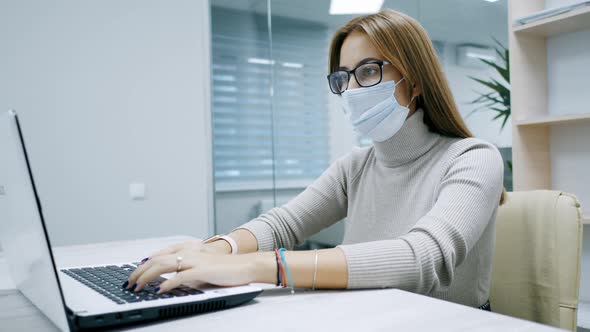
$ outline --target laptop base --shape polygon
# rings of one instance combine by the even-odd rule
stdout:
[[[201,301],[161,306],[152,308],[136,309],[92,316],[77,316],[68,309],[68,319],[71,330],[76,331],[90,330],[108,327],[121,326],[185,316],[231,308],[245,303],[250,301],[260,294],[262,290],[254,292],[231,295],[218,299],[210,299]]]

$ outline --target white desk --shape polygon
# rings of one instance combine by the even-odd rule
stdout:
[[[286,289],[277,289],[270,285],[261,285],[268,288],[259,296],[247,304],[231,309],[189,317],[153,323],[125,330],[158,331],[166,330],[173,331],[266,331],[389,331],[561,331],[553,328],[443,301],[394,289],[349,291],[298,291],[293,295]],[[68,265],[109,263],[113,261],[135,261],[142,258],[154,249],[185,239],[180,237],[58,248],[54,251],[58,261]],[[5,286],[0,286],[0,331],[54,331],[58,330],[47,319],[16,290],[6,290]],[[0,273],[5,272],[5,262],[0,258]],[[6,283],[6,276],[2,275],[0,281]],[[97,258],[98,252],[102,258]]]

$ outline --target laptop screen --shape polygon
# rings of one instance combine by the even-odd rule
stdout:
[[[48,317],[56,326],[65,331],[69,330],[66,313],[65,301],[58,277],[55,263],[43,217],[42,210],[35,186],[33,175],[28,159],[26,148],[17,114],[13,110],[0,115],[0,185],[3,189],[0,198],[0,238],[12,279],[18,289]]]

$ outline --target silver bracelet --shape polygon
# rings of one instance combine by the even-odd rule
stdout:
[[[315,253],[314,264],[314,272],[312,286],[312,290],[315,290],[316,281],[317,273],[318,258],[318,254],[317,249],[314,249]]]

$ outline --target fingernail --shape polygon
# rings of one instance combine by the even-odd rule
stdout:
[[[160,287],[156,287],[155,290],[156,294],[157,293],[160,291]]]
[[[124,289],[128,286],[129,282],[127,281],[126,280],[122,286],[123,290]]]
[[[130,290],[135,291],[136,286],[137,288],[137,283],[134,283],[132,287],[131,286]]]
[[[140,263],[140,265],[145,263],[146,262],[151,258],[147,257],[143,259],[142,259]]]

